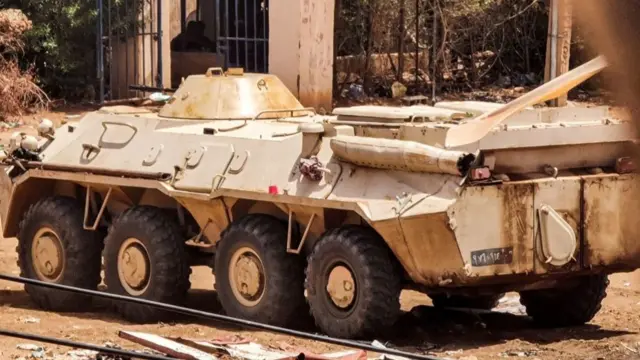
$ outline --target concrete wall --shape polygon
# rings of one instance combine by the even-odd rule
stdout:
[[[299,99],[303,105],[331,112],[332,106],[334,21],[334,0],[271,0],[269,6],[269,72],[278,76]],[[155,11],[155,1],[163,1],[163,58],[165,86],[171,86],[171,62],[170,41],[180,33],[181,13],[179,0],[153,0],[149,11]],[[144,61],[140,53],[138,68],[145,62],[146,74],[139,74],[136,80],[132,79],[131,71],[119,71],[111,78],[113,87],[122,87],[123,93],[127,93],[126,89],[127,83],[141,83],[140,77],[146,78],[148,85],[154,75],[149,70],[151,66],[151,54],[147,51]],[[133,38],[130,44],[123,44],[114,50],[114,61],[119,63],[125,61],[124,49],[133,47]],[[203,12],[202,16],[207,26],[207,34],[213,39],[211,32],[215,32],[215,22],[213,14]],[[187,0],[186,19],[191,20],[195,12],[196,0]],[[140,43],[145,42],[149,48],[150,37],[137,39]],[[207,2],[202,0],[203,8],[214,8]],[[158,65],[154,58],[154,69]]]
[[[300,58],[300,37],[301,29],[299,20],[301,16],[300,6],[301,0],[271,0],[269,6],[269,52],[268,57],[269,67],[268,69],[270,73],[277,75],[295,96],[299,96],[299,86],[298,84],[300,72],[299,68]]]
[[[335,0],[276,0],[269,3],[269,72],[278,76],[285,84],[300,100],[303,105],[313,107],[319,111],[323,109],[329,112],[332,108],[333,63],[334,21]]]

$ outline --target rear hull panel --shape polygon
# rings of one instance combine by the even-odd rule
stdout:
[[[430,287],[461,287],[516,283],[523,284],[599,271],[610,272],[631,271],[640,267],[640,244],[636,216],[639,196],[638,175],[601,174],[595,175],[548,178],[504,183],[497,185],[462,187],[458,200],[444,213],[427,214],[374,223],[374,227],[387,239],[401,261],[412,281],[421,286]],[[546,249],[559,243],[569,243],[567,238],[557,239],[547,236],[544,240],[542,234],[547,231],[539,210],[545,206],[553,209],[571,229],[575,237],[575,249],[570,260],[560,264],[549,260]]]

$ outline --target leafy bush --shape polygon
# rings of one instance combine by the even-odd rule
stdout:
[[[33,23],[32,29],[25,34],[25,50],[20,62],[23,67],[34,66],[40,84],[52,97],[78,98],[86,93],[86,87],[94,85],[96,63],[95,59],[97,11],[94,1],[82,0],[0,0],[0,7],[20,8]]]
[[[21,114],[25,109],[48,104],[48,99],[46,95],[34,82],[32,69],[24,71],[19,68],[17,59],[23,48],[23,34],[32,27],[32,23],[20,10],[14,9],[0,10],[0,100],[0,120],[4,120],[8,116]]]

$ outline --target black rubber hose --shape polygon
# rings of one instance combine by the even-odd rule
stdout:
[[[445,360],[427,355],[418,354],[387,348],[379,348],[369,344],[348,340],[330,337],[322,335],[299,331],[232,317],[183,307],[144,299],[108,293],[94,290],[90,290],[52,283],[44,282],[32,279],[2,274],[0,272],[0,280],[20,283],[73,292],[88,295],[141,304],[150,306],[179,313],[212,320],[216,320],[249,327],[316,341],[379,353],[403,357],[416,360]]]
[[[74,348],[86,349],[108,354],[124,356],[135,359],[154,360],[176,360],[176,358],[140,353],[94,345],[67,340],[59,339],[43,336],[0,329],[0,335],[5,336],[41,342],[71,347]]]

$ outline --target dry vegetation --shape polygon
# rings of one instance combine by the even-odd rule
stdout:
[[[392,82],[399,81],[408,87],[408,94],[438,95],[517,87],[532,88],[543,82],[548,28],[548,8],[542,0],[364,0],[354,1],[340,0],[336,17],[336,95],[343,94],[353,84],[363,85],[364,91],[369,96],[389,97]],[[575,25],[572,40],[571,68],[594,56],[582,41],[587,34]],[[582,88],[589,89],[596,85],[593,81]]]
[[[21,115],[28,109],[41,108],[47,105],[49,101],[48,97],[35,83],[33,69],[21,70],[17,59],[23,49],[22,37],[24,33],[32,27],[32,23],[20,10],[12,9],[0,10],[0,120],[12,115]]]

